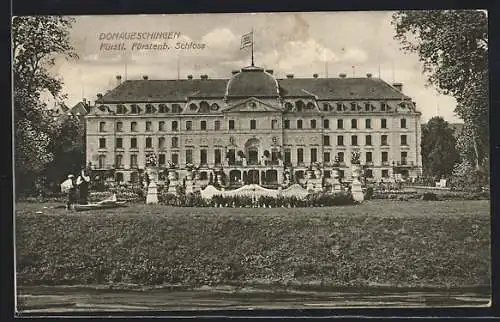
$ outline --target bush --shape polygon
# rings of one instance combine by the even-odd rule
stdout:
[[[435,201],[439,200],[436,194],[436,193],[429,192],[425,192],[422,196],[421,200],[428,201]]]

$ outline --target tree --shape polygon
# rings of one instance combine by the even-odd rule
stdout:
[[[34,186],[34,180],[45,168],[47,164],[53,160],[53,154],[49,149],[50,141],[57,132],[57,128],[52,119],[45,114],[47,107],[41,99],[42,94],[47,93],[59,101],[65,98],[62,92],[63,81],[50,73],[50,69],[55,65],[56,58],[63,57],[70,59],[78,58],[69,41],[69,30],[74,22],[73,18],[57,16],[26,16],[22,17],[14,17],[12,23],[13,76],[14,94],[14,119],[16,131],[15,144],[16,191],[19,192],[24,189],[28,189]]]
[[[428,79],[428,83],[435,86],[440,93],[453,96],[457,101],[456,113],[464,122],[467,130],[462,135],[471,135],[463,140],[466,144],[461,146],[461,153],[475,164],[476,169],[488,168],[489,130],[488,71],[488,24],[486,12],[478,10],[438,10],[434,11],[399,11],[394,14],[392,22],[396,29],[395,38],[401,42],[403,50],[416,53],[423,64],[423,70]]]
[[[424,174],[433,177],[439,178],[443,176],[447,177],[451,175],[455,165],[459,160],[459,155],[456,149],[456,140],[453,134],[454,130],[448,126],[448,123],[441,117],[433,117],[423,126],[421,148]]]

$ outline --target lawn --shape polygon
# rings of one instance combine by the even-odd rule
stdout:
[[[380,285],[414,287],[487,286],[490,282],[490,201],[373,201],[354,206],[311,208],[280,208],[272,209],[238,208],[177,208],[165,206],[131,205],[126,208],[79,213],[50,208],[54,204],[20,203],[16,205],[16,241],[18,284],[23,285],[113,284],[130,283],[144,285],[252,285],[267,284],[286,285],[347,286]]]

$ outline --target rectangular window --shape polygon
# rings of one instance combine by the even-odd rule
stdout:
[[[201,149],[200,152],[200,164],[205,165],[207,164],[207,150],[205,149]]]
[[[146,131],[152,131],[152,122],[150,121],[146,121]]]
[[[339,179],[340,178],[344,178],[345,177],[345,173],[344,170],[338,170]]]
[[[230,130],[234,130],[235,128],[235,121],[233,120],[229,120],[229,128]]]
[[[149,137],[147,139],[146,137],[145,147],[148,148],[152,148],[152,139],[153,138]]]
[[[285,129],[289,129],[290,127],[290,120],[284,120],[284,127]]]
[[[116,138],[116,148],[118,149],[122,149],[123,147],[123,139],[121,138]]]
[[[315,129],[316,127],[316,119],[315,121],[314,119],[310,121],[310,125],[311,129]]]
[[[401,163],[402,165],[406,165],[407,163],[407,157],[408,153],[405,151],[403,152],[401,152]]]
[[[186,121],[186,131],[191,131],[192,129],[192,121]]]
[[[158,130],[161,131],[165,131],[165,123],[164,121],[160,121],[158,125]]]
[[[202,130],[206,130],[207,128],[207,122],[203,120],[201,121],[200,122],[200,129]]]
[[[278,120],[274,119],[271,121],[271,128],[273,129],[277,129],[278,127]]]
[[[344,160],[344,152],[338,152],[337,156],[339,160],[340,163],[346,162]]]
[[[215,158],[214,159],[216,165],[220,165],[222,161],[222,157],[221,150],[219,149],[215,149],[214,154]]]
[[[256,129],[257,124],[256,120],[250,120],[250,129]]]
[[[171,156],[171,160],[174,165],[178,165],[179,163],[179,158],[178,153],[172,153]]]
[[[382,102],[380,106],[381,106],[381,111],[386,111],[387,107],[387,104],[383,102]]]
[[[371,105],[372,104],[368,103],[363,104],[365,105],[365,111],[370,111],[371,107]]]
[[[158,148],[160,149],[164,149],[165,147],[165,138],[163,137],[159,137],[158,140]]]
[[[389,171],[387,170],[382,170],[382,177],[384,178],[388,178],[389,176]]]
[[[366,177],[369,178],[373,178],[373,170],[371,169],[366,169],[365,174]]]
[[[370,135],[366,135],[365,138],[365,145],[370,146],[372,145],[372,136]]]
[[[324,119],[323,122],[323,126],[325,129],[329,129],[329,121],[328,119]]]
[[[287,147],[284,151],[284,163],[287,165],[291,164],[291,150],[288,148]]]
[[[352,119],[351,122],[351,128],[353,129],[357,129],[357,119]]]
[[[166,158],[165,154],[161,153],[163,154],[159,154],[158,159],[159,166],[160,165],[165,165],[166,163]]]
[[[324,162],[326,163],[330,162],[330,152],[324,152],[323,159]]]
[[[387,120],[385,119],[381,119],[381,127],[382,129],[386,129],[387,127]]]
[[[406,146],[407,144],[407,135],[401,135],[401,144],[402,146]]]
[[[371,119],[366,119],[365,122],[365,128],[367,129],[371,129]]]
[[[342,119],[338,119],[337,122],[337,128],[339,129],[343,129],[343,121]]]
[[[339,146],[343,146],[344,144],[344,139],[343,141],[344,137],[342,135],[338,135],[337,138],[337,145]]]
[[[106,139],[104,138],[100,138],[99,141],[99,148],[106,148]]]
[[[403,118],[403,119],[400,120],[400,127],[402,128],[406,128],[407,126],[406,121],[407,120]]]
[[[388,162],[388,152],[385,151],[381,153],[381,160],[384,164],[384,162]]]
[[[115,168],[122,168],[123,166],[123,155],[116,155],[115,164]]]
[[[381,138],[381,144],[382,146],[386,146],[388,145],[387,140],[387,135],[382,135]]]
[[[178,131],[178,122],[176,121],[172,121],[171,126],[172,124],[172,131]]]
[[[236,150],[234,149],[229,149],[228,152],[228,163],[232,165],[233,164],[235,164],[236,158]]]
[[[323,145],[328,146],[330,145],[330,137],[328,135],[324,135],[323,138]]]
[[[303,150],[302,148],[298,148],[297,151],[297,162],[300,164],[304,162],[303,155]]]
[[[214,125],[214,129],[216,130],[220,130],[221,126],[220,126],[221,124],[219,120],[215,120]]]
[[[310,152],[311,154],[311,163],[316,162],[317,162],[317,149],[315,148],[311,148]]]
[[[337,111],[343,111],[343,104],[341,103],[337,103],[336,105]]]
[[[178,137],[172,137],[171,140],[171,144],[172,148],[178,148]]]
[[[137,130],[137,122],[131,122],[130,126],[131,132],[136,132]]]
[[[123,123],[121,122],[117,122],[116,125],[116,131],[118,132],[122,132],[123,130]]]
[[[302,120],[297,120],[296,124],[297,128],[298,129],[302,129]]]
[[[190,149],[187,149],[185,152],[185,162],[187,163],[191,163],[193,162],[193,158],[192,157],[193,153],[191,152],[194,152]]]
[[[106,129],[105,128],[106,123],[104,122],[100,122],[99,125],[99,132],[105,132]]]
[[[137,148],[137,138],[131,138],[130,144],[130,148],[135,149]]]
[[[365,156],[366,158],[366,162],[373,162],[372,153],[373,152],[366,152]]]
[[[278,164],[278,155],[279,153],[280,152],[272,150],[274,151],[271,151],[271,160],[272,164]]]
[[[356,111],[357,107],[357,103],[353,102],[352,104],[351,102],[351,111]]]
[[[138,158],[136,154],[131,154],[130,157],[130,167],[135,168],[139,167],[138,166]]]
[[[358,144],[357,136],[356,135],[352,135],[354,136],[351,136],[351,145],[353,146],[357,146]]]

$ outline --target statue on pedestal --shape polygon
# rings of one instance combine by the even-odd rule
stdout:
[[[152,153],[146,156],[146,173],[149,179],[148,188],[147,186],[146,204],[158,204],[158,188],[157,184],[159,175],[159,170],[157,164],[157,158],[156,154]]]
[[[352,167],[352,174],[353,182],[352,180],[351,190],[353,197],[354,200],[358,202],[362,202],[364,199],[364,195],[362,189],[362,185],[359,179],[360,179],[361,174],[360,155],[359,151],[354,151],[352,155],[351,161]]]

